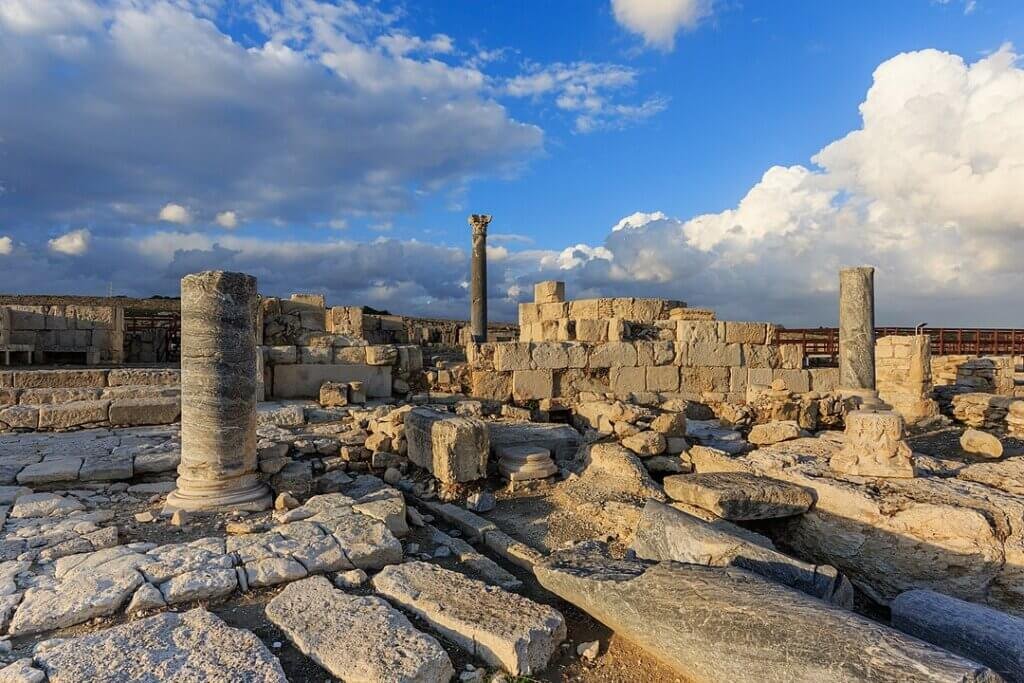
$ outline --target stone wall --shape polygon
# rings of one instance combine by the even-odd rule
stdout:
[[[124,361],[124,307],[117,305],[85,305],[73,304],[43,305],[12,304],[0,306],[0,344],[7,345],[30,346],[33,350],[33,362],[45,363],[55,359],[68,360],[69,353],[81,357],[74,360],[90,364],[109,362],[119,363]]]
[[[1009,396],[1014,395],[1014,385],[1015,361],[1013,356],[944,355],[931,357],[931,372],[935,386],[952,386],[965,387],[972,391],[992,393]]]
[[[178,420],[180,413],[180,372],[175,369],[124,368],[119,369],[47,370],[23,370],[0,372],[0,431],[57,431],[104,426],[126,426],[168,424]]]
[[[602,298],[568,301],[550,301],[519,304],[520,342],[576,341],[597,343],[633,339],[645,339],[674,340],[675,322],[683,320],[714,320],[713,310],[687,308],[686,302],[660,299],[626,298]],[[759,343],[765,343],[763,337]]]
[[[878,339],[875,346],[876,359],[875,364],[876,385],[880,398],[890,405],[908,421],[918,421],[938,414],[938,405],[932,398],[932,389],[930,339],[927,335],[911,336],[889,336]]]

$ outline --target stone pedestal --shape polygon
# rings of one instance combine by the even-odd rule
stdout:
[[[204,510],[227,509],[260,510],[270,508],[272,501],[270,490],[257,477],[256,431],[256,338],[254,327],[257,301],[256,278],[240,273],[209,271],[183,277],[181,287],[181,358],[182,448],[177,489],[168,496],[167,507],[171,509]]]
[[[526,445],[524,446],[506,446],[498,449],[499,463],[498,461],[499,472],[511,481],[519,481],[548,478],[558,472],[558,468],[553,461],[549,449]]]
[[[473,343],[483,343],[487,341],[487,267],[486,240],[487,228],[491,220],[491,215],[473,214],[468,220],[472,230],[471,275],[471,334]]]
[[[880,401],[875,386],[874,293],[874,267],[853,267],[840,270],[839,355],[840,377],[840,393],[861,409],[886,409],[885,404]]]
[[[842,474],[867,477],[913,478],[915,474],[913,455],[909,445],[902,439],[904,423],[902,418],[896,411],[851,411],[846,416],[845,440],[842,448],[829,460],[832,471]]]

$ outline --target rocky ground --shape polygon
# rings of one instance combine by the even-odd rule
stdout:
[[[942,421],[912,432],[909,441],[925,477],[882,485],[827,475],[827,459],[841,439],[839,431],[813,438],[795,422],[749,432],[722,426],[703,411],[685,420],[686,406],[651,408],[610,403],[582,411],[593,424],[538,426],[477,402],[445,400],[437,407],[499,425],[490,432],[508,443],[540,444],[551,452],[560,471],[547,479],[510,483],[493,469],[486,480],[446,488],[410,462],[403,420],[409,406],[386,405],[327,409],[301,403],[261,405],[260,470],[279,494],[275,511],[168,515],[163,509],[181,450],[177,426],[0,436],[0,628],[0,656],[12,665],[0,673],[0,681],[173,680],[184,671],[200,680],[343,681],[342,672],[369,666],[384,681],[401,667],[419,666],[419,680],[508,681],[683,681],[678,673],[537,584],[530,566],[544,555],[590,539],[604,540],[618,556],[626,554],[645,499],[669,501],[712,523],[726,509],[680,495],[668,479],[692,472],[742,471],[794,483],[816,492],[816,508],[785,519],[744,519],[734,523],[774,538],[777,547],[808,561],[829,562],[854,578],[856,610],[885,622],[887,591],[899,582],[876,581],[820,539],[837,528],[826,514],[832,490],[863,497],[878,529],[899,524],[904,534],[930,533],[937,510],[950,510],[964,536],[935,542],[938,547],[956,546],[971,559],[961,566],[938,551],[915,557],[945,560],[946,570],[967,571],[982,560],[977,580],[960,577],[946,587],[995,604],[1015,598],[1020,537],[1023,443],[1003,437],[1001,459],[966,451],[961,443],[964,427]],[[337,644],[341,633],[364,638],[374,656],[363,659]],[[881,536],[873,540],[880,555],[906,547]],[[146,659],[142,653],[161,648],[174,654],[166,660]],[[875,571],[913,571],[898,562],[870,567]],[[359,614],[357,627],[326,617]],[[244,656],[231,658],[215,645],[225,642]],[[102,653],[127,652],[124,663]]]

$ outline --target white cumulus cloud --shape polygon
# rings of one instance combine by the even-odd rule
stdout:
[[[161,221],[178,224],[186,224],[191,222],[191,216],[189,211],[182,205],[174,203],[169,203],[162,207],[157,217]]]
[[[79,256],[85,254],[89,249],[91,235],[89,230],[85,229],[78,229],[49,240],[48,245],[53,252],[75,256]]]
[[[8,255],[12,253],[13,249],[13,240],[8,236],[2,236],[0,239],[0,255]]]
[[[617,22],[630,32],[642,36],[646,44],[665,51],[671,51],[674,47],[675,37],[680,29],[692,30],[713,13],[713,0],[612,0],[611,4],[614,16]]]
[[[233,229],[238,226],[239,222],[236,212],[232,211],[224,211],[216,214],[215,222],[221,227],[228,229]]]

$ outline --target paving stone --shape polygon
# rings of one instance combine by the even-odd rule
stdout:
[[[429,625],[474,656],[517,675],[529,675],[542,671],[566,634],[565,622],[561,614],[550,607],[536,603],[524,597],[425,562],[413,562],[387,567],[374,577],[373,584],[376,591],[390,600],[424,619]]]
[[[20,497],[33,492],[31,488],[20,486],[0,486],[0,505],[9,505],[14,502]]]
[[[1,669],[0,670],[0,683],[43,683],[46,677],[44,672],[34,667],[33,662],[30,658],[22,658]]]
[[[330,531],[339,544],[351,564],[356,568],[367,570],[374,570],[402,561],[402,549],[400,541],[393,535],[384,523],[371,517],[353,512],[326,520],[319,514],[309,519],[319,523]]]
[[[133,458],[127,454],[111,454],[93,458],[86,458],[78,474],[78,478],[82,481],[115,481],[131,479],[134,473],[133,466]]]
[[[255,635],[246,630],[231,628],[216,616],[201,608],[182,613],[166,613],[135,621],[74,639],[47,641],[37,647],[34,659],[46,672],[50,683],[121,683],[128,680],[137,683],[166,683],[172,681],[195,683],[225,683],[232,681],[251,683],[288,683],[280,664]]]
[[[352,596],[332,587],[329,581],[322,577],[312,577],[289,585],[266,606],[266,615],[300,651],[340,679],[351,682],[382,683],[447,683],[455,673],[448,656],[436,639],[417,630],[404,615],[380,598],[369,596]]]
[[[141,474],[171,472],[176,470],[180,462],[180,449],[173,449],[175,450],[136,453],[133,464],[133,469],[136,474]]]
[[[72,512],[85,510],[85,506],[74,497],[64,496],[54,493],[41,492],[25,494],[18,497],[10,513],[11,518],[37,518],[54,516],[59,517],[66,516]]]
[[[166,602],[158,588],[150,583],[143,583],[134,593],[125,611],[130,614],[134,612],[160,608],[166,606]]]
[[[79,575],[68,581],[63,581],[54,589],[28,588],[11,621],[9,632],[13,635],[23,635],[41,632],[78,624],[99,616],[105,616],[115,613],[144,580],[137,570],[129,568],[122,571],[106,571]]]
[[[742,472],[715,472],[711,473],[674,475],[665,478],[663,482],[666,493],[672,499],[696,506],[730,521],[781,518],[805,513],[815,501],[812,494],[805,489],[792,483]]]
[[[255,588],[270,586],[294,581],[306,577],[307,571],[304,566],[295,560],[289,558],[276,557],[262,559],[250,563],[246,563],[245,568],[246,579],[248,587]]]
[[[361,498],[352,508],[356,512],[366,515],[384,522],[392,533],[399,538],[403,537],[409,533],[404,496],[399,490],[390,488],[385,489]]]
[[[27,466],[18,473],[17,478],[18,483],[28,485],[35,485],[58,482],[68,482],[77,480],[79,471],[83,462],[82,458],[72,457],[63,457],[59,458],[48,458],[38,463]]]
[[[226,595],[235,590],[238,584],[236,574],[233,568],[216,567],[189,571],[178,575],[163,583],[159,587],[161,593],[168,604],[210,599]]]

